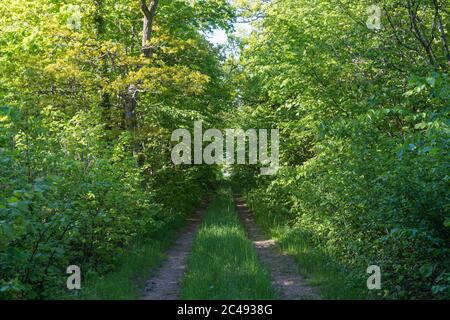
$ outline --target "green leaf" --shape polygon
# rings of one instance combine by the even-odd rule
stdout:
[[[427,278],[432,276],[433,271],[434,267],[430,264],[424,264],[419,270],[422,275]]]
[[[19,200],[17,197],[13,196],[14,197],[11,197],[8,199],[7,200],[8,203],[11,204],[15,204],[20,201]]]
[[[446,217],[448,218],[445,218],[444,223],[444,227],[448,227],[446,228],[450,227],[450,217]]]
[[[1,226],[4,236],[5,234],[8,238],[12,238],[14,234],[13,229],[11,225],[6,223],[2,223]]]

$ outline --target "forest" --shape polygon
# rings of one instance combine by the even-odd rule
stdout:
[[[429,299],[446,300],[450,298],[450,195],[449,190],[450,6],[447,0],[1,0],[0,11],[0,300],[83,299],[142,299],[147,279],[171,277],[181,278],[176,299],[296,299],[302,297],[329,299]],[[273,175],[261,174],[264,160],[253,164],[231,164],[219,161],[201,164],[173,163],[173,132],[181,128],[194,133],[194,123],[201,120],[205,129],[279,129],[279,169]],[[271,284],[278,279],[272,265],[295,266],[292,277],[302,283],[295,296]],[[158,272],[173,247],[187,267],[185,274],[177,271]],[[81,290],[71,290],[66,286],[68,266],[77,265],[82,271]],[[381,287],[371,291],[366,284],[369,265],[381,269]],[[290,256],[292,260],[273,259],[257,241],[276,242],[276,250]],[[147,288],[152,299],[169,298],[154,288]]]

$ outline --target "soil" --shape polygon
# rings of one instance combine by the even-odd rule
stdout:
[[[154,274],[152,278],[147,281],[142,298],[144,300],[175,300],[179,299],[179,294],[181,282],[185,273],[187,265],[187,261],[192,249],[193,244],[195,237],[200,225],[204,214],[206,210],[206,201],[200,210],[199,208],[188,220],[188,224],[174,244],[166,253],[167,258],[158,270]]]
[[[283,253],[279,248],[275,240],[268,238],[255,222],[254,216],[245,204],[243,198],[236,195],[235,199],[237,207],[241,220],[247,231],[248,237],[254,244],[257,252],[261,261],[271,273],[272,277],[272,283],[280,299],[288,300],[316,300],[321,298],[307,283],[306,279],[299,275],[298,268],[294,257]]]

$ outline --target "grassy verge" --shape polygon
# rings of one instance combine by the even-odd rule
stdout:
[[[214,201],[208,210],[204,221],[194,243],[193,251],[188,261],[187,273],[182,286],[181,293],[182,299],[206,299],[210,300],[225,299],[241,300],[256,299],[274,299],[274,294],[271,284],[271,278],[269,273],[259,262],[255,250],[251,241],[247,239],[245,231],[240,223],[230,191],[222,188],[218,193]]]
[[[121,258],[117,268],[113,271],[103,276],[94,275],[87,277],[83,284],[79,298],[85,300],[132,300],[139,299],[141,293],[144,288],[146,280],[150,278],[152,274],[161,264],[165,258],[164,252],[169,248],[180,229],[186,224],[181,216],[173,222],[167,225],[165,229],[160,232],[151,239],[139,241],[129,248]]]
[[[353,300],[358,299],[370,299],[366,285],[366,280],[369,275],[364,278],[356,278],[354,273],[346,267],[334,262],[332,257],[321,249],[316,247],[314,243],[308,240],[308,236],[303,234],[302,231],[294,227],[280,226],[274,227],[271,231],[273,238],[277,239],[283,252],[295,256],[299,269],[299,273],[308,278],[310,285],[318,288],[321,296],[326,299],[349,299]]]
[[[307,278],[310,285],[318,288],[320,294],[323,299],[343,300],[368,299],[375,299],[374,295],[370,294],[366,286],[366,280],[369,275],[363,274],[357,274],[347,266],[341,265],[335,261],[328,253],[319,247],[312,241],[312,237],[295,226],[289,226],[287,222],[280,220],[255,199],[249,198],[248,202],[256,216],[257,221],[272,238],[277,240],[282,251],[295,257],[299,269],[299,273]]]

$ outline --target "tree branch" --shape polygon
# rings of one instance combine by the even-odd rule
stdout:
[[[147,5],[145,0],[141,0],[141,9],[144,14],[143,32],[142,41],[142,51],[145,57],[151,58],[152,54],[152,48],[148,46],[148,42],[152,39],[152,34],[153,24],[157,9],[160,0],[152,0],[149,7]]]
[[[414,9],[411,0],[407,0],[407,7],[411,22],[410,28],[411,30],[426,52],[430,62],[433,67],[436,68],[437,66],[436,58],[435,57],[431,47],[428,43],[428,42],[423,33],[422,30],[418,24],[418,19],[417,14],[419,5],[419,1],[417,4],[415,8]]]
[[[440,9],[437,0],[433,0],[433,3],[435,7],[436,12],[437,22],[438,29],[440,33],[442,46],[444,53],[446,57],[448,66],[450,67],[450,53],[445,32],[445,29],[444,29],[441,15],[439,11]]]

